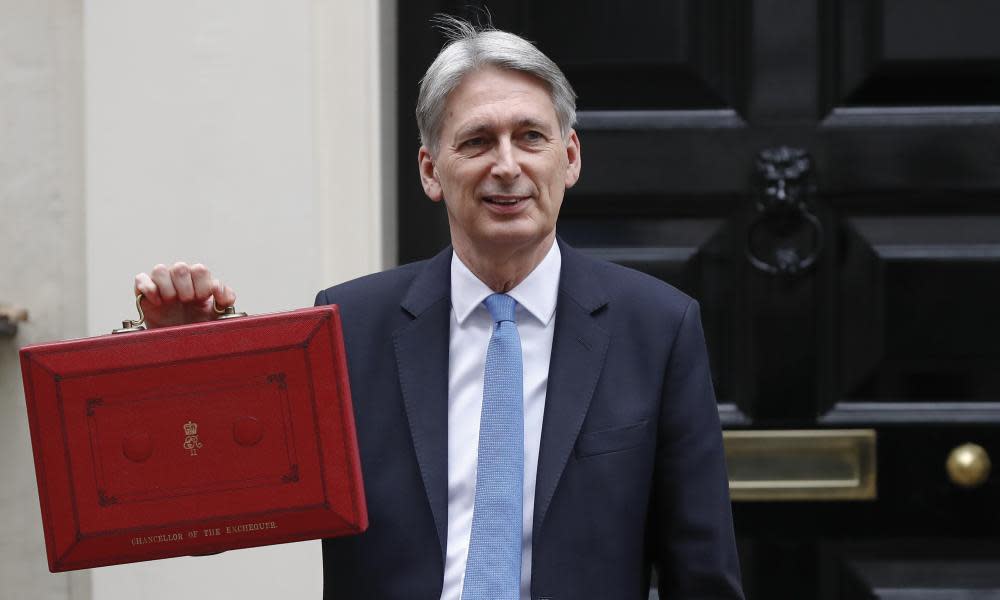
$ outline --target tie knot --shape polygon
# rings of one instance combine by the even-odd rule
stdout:
[[[516,323],[515,316],[515,308],[517,304],[513,298],[505,294],[496,293],[487,297],[483,302],[493,318],[494,322],[508,321]]]

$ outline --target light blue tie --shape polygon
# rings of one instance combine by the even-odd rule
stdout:
[[[462,600],[519,600],[522,533],[523,445],[523,385],[521,346],[514,315],[517,301],[504,294],[492,294],[483,302],[496,323],[487,350],[484,378],[484,389],[479,436],[477,477],[473,518],[469,551],[462,596]]]

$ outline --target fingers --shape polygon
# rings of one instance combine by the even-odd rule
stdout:
[[[177,293],[172,282],[170,273],[166,266],[162,264],[157,264],[150,273],[150,277],[158,292],[159,302],[154,302],[154,304],[169,303],[174,302],[177,298]]]
[[[135,290],[136,294],[142,294],[152,305],[159,306],[162,302],[158,288],[149,275],[143,272],[135,275]]]
[[[213,301],[216,308],[223,308],[235,305],[236,296],[233,290],[212,277],[208,269],[200,263],[190,264],[179,262],[170,267],[158,263],[148,274],[140,273],[135,276],[135,291],[145,297],[149,303],[144,313],[147,327],[158,327],[208,321],[218,317],[213,310]]]
[[[236,296],[234,291],[228,286],[222,284],[219,280],[215,279],[212,283],[212,291],[216,307],[221,308],[232,306],[234,306],[236,301]]]
[[[149,274],[141,273],[135,276],[135,289],[137,293],[141,293],[153,304],[158,306],[164,303],[181,302],[204,301],[212,297],[215,291],[214,284],[210,271],[202,264],[189,265],[179,261],[169,268],[162,264],[156,265]],[[225,297],[224,290],[219,295]]]
[[[208,299],[212,294],[212,280],[211,275],[207,268],[201,264],[188,265],[182,262],[177,262],[169,270],[170,278],[177,295],[177,299],[182,302],[203,301]]]
[[[190,274],[195,300],[200,301],[206,300],[213,295],[213,280],[209,271],[205,266],[200,264],[195,264],[190,267]]]
[[[186,263],[178,262],[173,265],[169,270],[170,279],[176,292],[176,298],[181,302],[190,302],[194,300],[194,287],[191,276],[190,268]]]

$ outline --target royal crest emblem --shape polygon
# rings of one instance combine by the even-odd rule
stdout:
[[[203,443],[200,442],[198,435],[198,424],[190,421],[183,426],[185,434],[185,440],[183,446],[184,449],[189,450],[191,456],[197,456],[197,450],[203,447]]]

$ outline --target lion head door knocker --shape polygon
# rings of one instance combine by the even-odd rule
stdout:
[[[804,272],[816,262],[823,248],[823,230],[821,222],[812,211],[810,197],[814,190],[811,168],[811,159],[805,150],[783,146],[760,151],[756,161],[758,188],[755,211],[748,228],[746,254],[749,261],[755,268],[769,274],[794,275]]]

